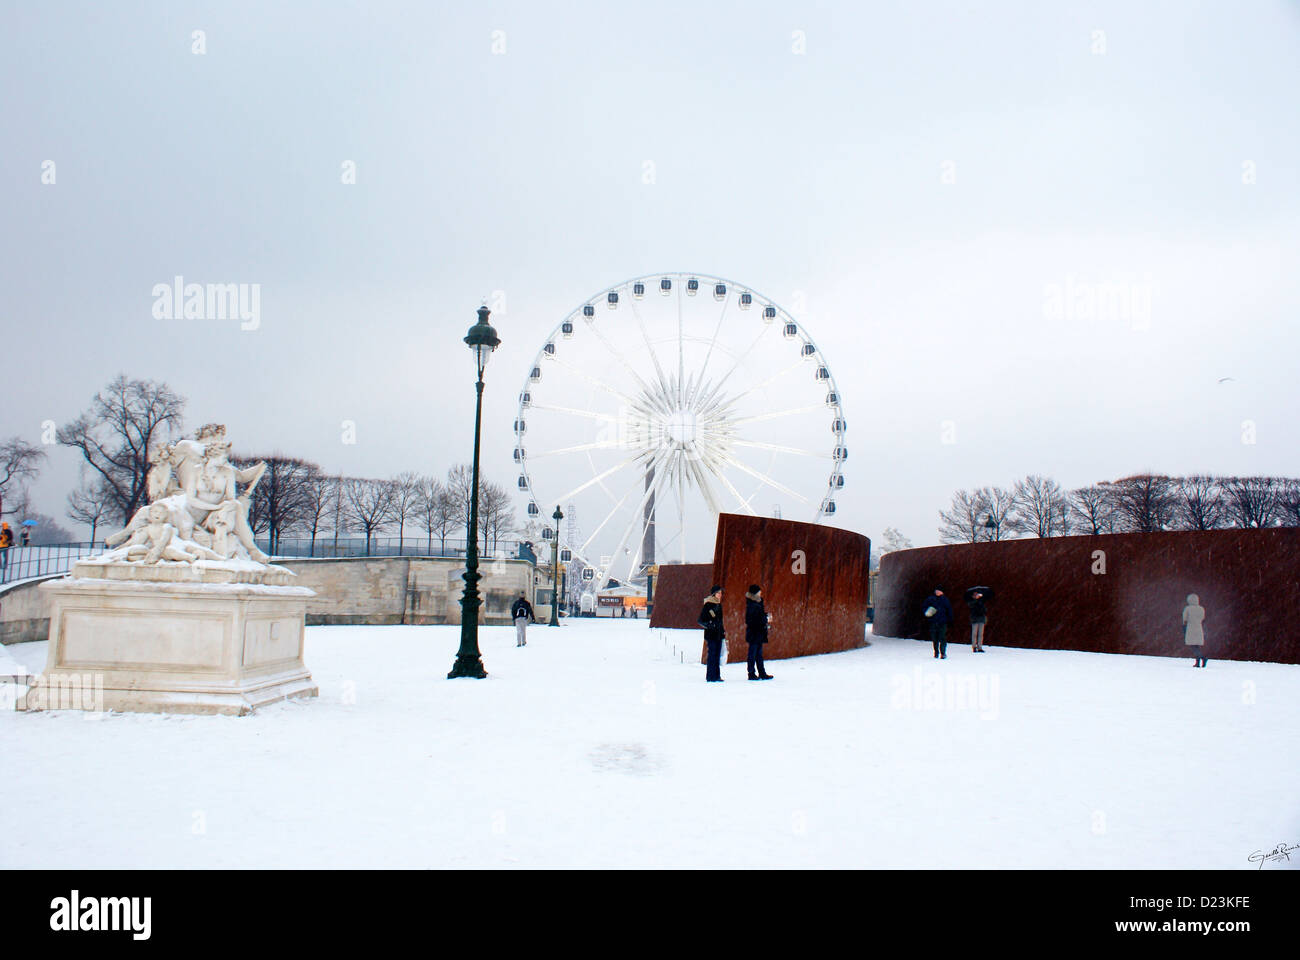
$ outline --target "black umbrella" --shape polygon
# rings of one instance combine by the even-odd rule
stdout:
[[[967,603],[971,602],[974,594],[978,592],[982,594],[982,599],[986,602],[993,600],[994,591],[989,586],[974,586],[965,590],[964,597]]]

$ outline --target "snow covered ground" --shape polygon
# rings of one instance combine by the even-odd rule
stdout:
[[[322,691],[319,700],[275,705],[250,718],[1,712],[0,867],[1047,867],[1242,868],[1252,852],[1300,841],[1300,666],[1214,661],[1203,671],[1182,660],[993,648],[985,655],[954,644],[946,661],[932,660],[928,644],[881,638],[855,652],[771,663],[772,683],[748,683],[743,664],[724,667],[724,684],[705,684],[698,634],[648,629],[644,621],[581,620],[557,629],[533,627],[527,648],[515,648],[512,628],[484,628],[480,638],[490,679],[446,681],[459,638],[456,627],[312,627],[305,656]],[[7,647],[7,654],[35,673],[44,667],[45,643]]]

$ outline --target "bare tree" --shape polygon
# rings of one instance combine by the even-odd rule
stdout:
[[[1012,526],[1015,531],[1042,538],[1063,535],[1068,532],[1069,508],[1065,495],[1057,482],[1051,478],[1032,474],[1015,483],[1012,494],[1015,516]]]
[[[91,530],[90,539],[93,544],[97,538],[97,528],[107,517],[114,506],[115,501],[111,490],[101,478],[92,479],[86,476],[84,470],[79,486],[68,494],[66,515],[74,522],[90,526]]]
[[[1223,525],[1223,495],[1218,479],[1207,476],[1192,476],[1176,479],[1173,490],[1175,523],[1181,528],[1188,530],[1211,530]]]
[[[40,462],[46,458],[46,453],[40,448],[15,436],[0,443],[0,516],[19,514],[19,508],[26,512],[25,482],[37,478]],[[6,500],[11,501],[6,508]]]
[[[447,474],[446,488],[458,509],[459,524],[466,531],[465,538],[470,539],[471,499],[473,483],[472,470],[470,466],[462,464],[451,467]]]
[[[1275,525],[1280,518],[1284,483],[1273,477],[1235,477],[1222,480],[1224,510],[1233,525],[1242,528],[1262,528]]]
[[[269,552],[273,554],[277,551],[282,534],[292,529],[302,521],[307,505],[308,492],[306,488],[310,477],[320,471],[318,465],[301,459],[272,454],[238,459],[242,462],[266,462],[267,468],[254,490],[249,507],[249,524],[255,533],[267,532]]]
[[[1151,474],[1140,474],[1101,484],[1111,495],[1117,529],[1123,532],[1158,532],[1169,528],[1173,520],[1175,504],[1172,481],[1168,476]]]
[[[439,537],[441,553],[446,554],[446,537],[457,523],[459,515],[458,508],[444,484],[434,477],[426,477],[421,479],[418,514],[428,537],[428,552],[432,555],[432,540],[435,535]]]
[[[1114,532],[1114,509],[1112,496],[1108,487],[1101,485],[1094,485],[1073,490],[1069,496],[1076,528],[1082,533],[1096,535]]]
[[[146,477],[150,468],[149,452],[154,443],[167,441],[181,427],[186,401],[163,382],[131,380],[120,374],[92,399],[90,409],[57,431],[57,443],[79,450],[90,468],[98,474],[112,492],[116,516],[124,525],[147,499]]]
[[[985,506],[977,491],[959,490],[953,494],[951,508],[939,511],[941,520],[939,531],[941,541],[945,543],[974,543],[982,539],[984,531]]]
[[[340,475],[333,478],[330,494],[329,512],[332,518],[333,536],[333,555],[338,556],[338,541],[340,533],[350,528],[350,521],[347,508],[347,491],[351,480]]]
[[[1017,522],[1015,510],[1016,504],[1014,488],[1009,490],[998,486],[987,486],[975,492],[983,512],[981,532],[983,540],[996,541],[1012,538],[1017,531]]]
[[[403,548],[404,527],[407,520],[415,518],[419,511],[421,487],[421,479],[415,472],[405,472],[397,474],[390,482],[392,494],[392,506],[391,510],[392,520],[398,525],[399,555]]]
[[[480,506],[480,513],[483,530],[485,551],[495,550],[499,545],[501,540],[509,537],[518,531],[514,510],[513,498],[506,488],[491,482],[485,482],[481,485]]]
[[[1279,522],[1282,526],[1293,527],[1300,527],[1300,479],[1288,478],[1282,482],[1282,488],[1279,498]]]
[[[338,483],[337,478],[326,475],[314,468],[304,479],[302,487],[302,504],[300,524],[310,535],[309,556],[314,556],[315,543],[322,525],[330,514]]]
[[[348,519],[364,531],[366,539],[366,553],[370,553],[372,535],[390,523],[393,517],[393,485],[391,480],[367,479],[348,479],[346,486],[346,508]]]

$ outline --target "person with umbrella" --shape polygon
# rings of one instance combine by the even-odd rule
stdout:
[[[965,592],[965,598],[969,608],[971,626],[972,630],[971,636],[972,652],[986,652],[983,643],[985,628],[987,620],[987,611],[986,604],[992,597],[992,589],[982,586],[970,587]]]

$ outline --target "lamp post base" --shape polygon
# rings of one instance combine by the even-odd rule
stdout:
[[[451,672],[447,675],[447,679],[466,678],[485,679],[487,675],[480,656],[458,656]]]

